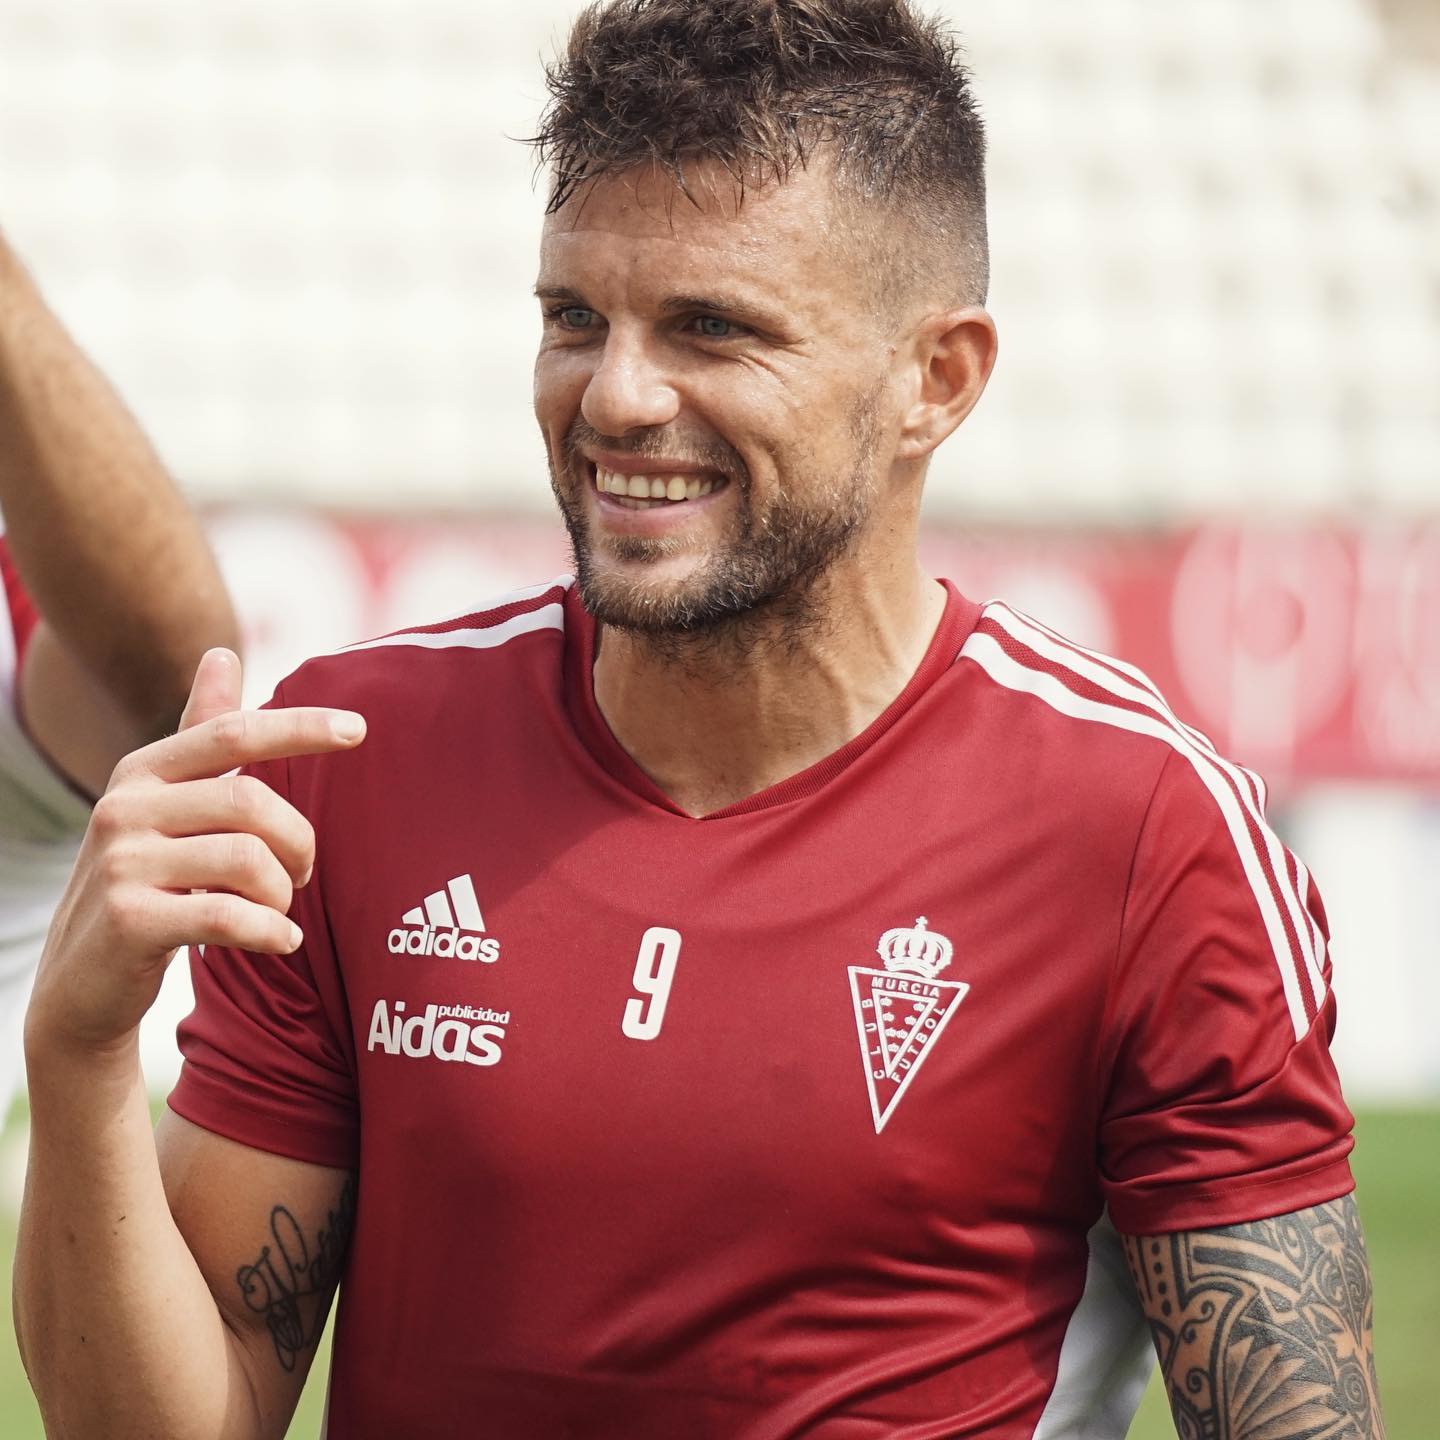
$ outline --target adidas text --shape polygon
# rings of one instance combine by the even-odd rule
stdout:
[[[483,1068],[497,1064],[502,1058],[501,1046],[511,1014],[464,1005],[427,1005],[422,1013],[406,1017],[404,1001],[394,1001],[393,1008],[382,998],[374,1004],[366,1049],[414,1058],[433,1058],[449,1062],[463,1062]]]
[[[439,929],[424,925],[412,928],[398,927],[389,932],[387,947],[391,954],[403,954],[448,957],[494,963],[500,958],[500,943],[497,938],[468,933],[455,929]]]

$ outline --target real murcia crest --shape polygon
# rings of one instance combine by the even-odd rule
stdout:
[[[936,976],[950,964],[954,950],[949,938],[929,930],[926,917],[920,916],[913,927],[887,930],[875,948],[885,968],[847,967],[876,1134],[881,1132],[955,1009],[970,988],[967,982],[938,980]]]

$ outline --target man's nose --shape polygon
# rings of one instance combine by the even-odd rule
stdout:
[[[620,436],[636,429],[662,426],[673,421],[679,413],[679,397],[672,383],[655,361],[641,336],[628,336],[613,329],[606,338],[601,360],[586,386],[580,411],[588,424],[605,435]]]

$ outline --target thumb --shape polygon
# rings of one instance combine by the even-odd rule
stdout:
[[[241,703],[242,669],[239,658],[229,649],[215,648],[206,652],[199,661],[187,703],[178,728],[183,731],[221,714],[238,709]]]

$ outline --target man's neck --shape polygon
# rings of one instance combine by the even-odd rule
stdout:
[[[755,619],[728,635],[651,639],[629,632],[606,628],[599,638],[594,673],[595,699],[614,736],[634,760],[683,811],[699,816],[727,807],[805,770],[858,736],[897,698],[919,666],[944,612],[946,592],[912,561],[894,575],[842,565],[826,579],[806,622],[780,612]]]

